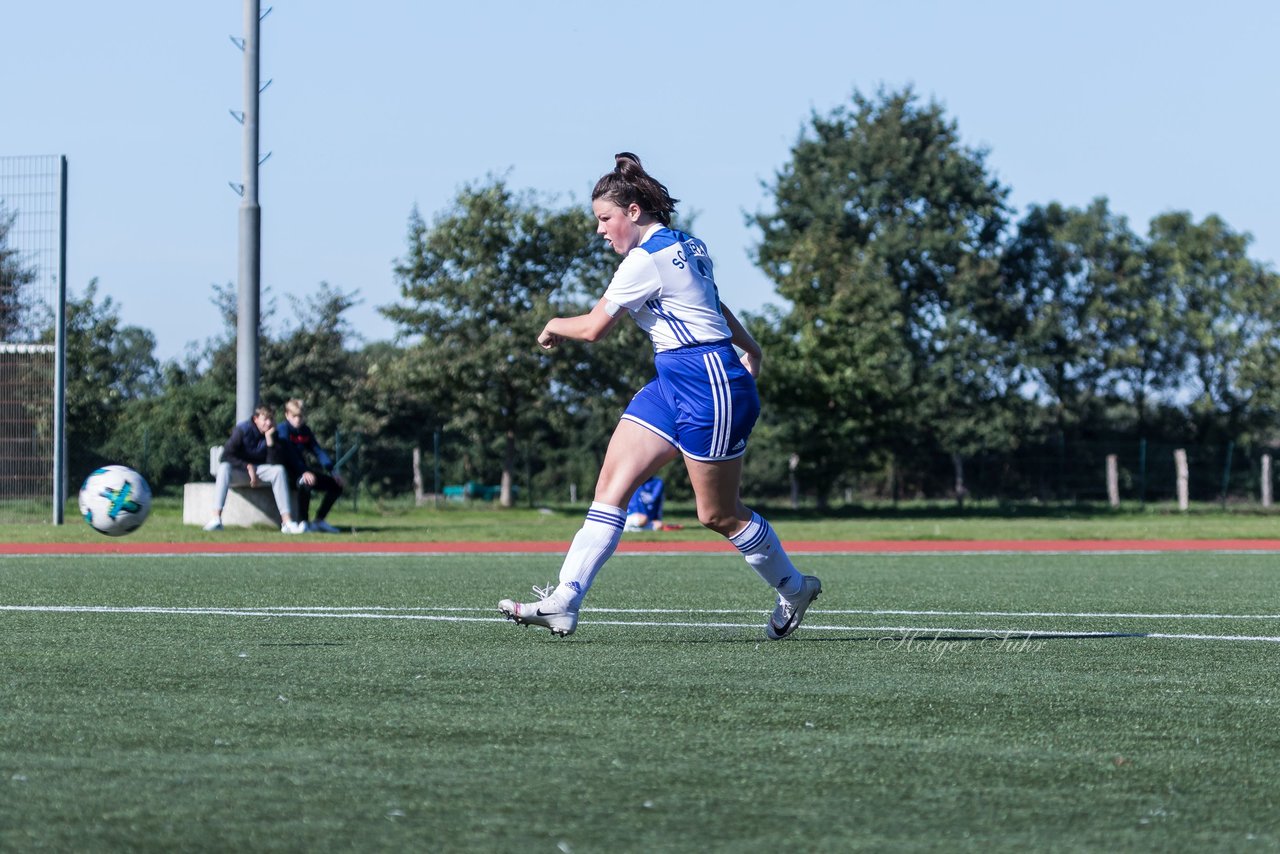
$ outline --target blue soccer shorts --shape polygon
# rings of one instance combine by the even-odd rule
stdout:
[[[691,346],[655,354],[657,377],[638,391],[621,418],[638,423],[669,441],[687,457],[699,461],[733,460],[745,453],[748,438],[759,414],[760,406],[755,382],[728,341]]]

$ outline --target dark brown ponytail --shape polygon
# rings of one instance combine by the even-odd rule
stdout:
[[[604,199],[626,209],[632,202],[663,224],[669,226],[678,200],[671,197],[666,187],[645,171],[638,156],[630,152],[622,152],[615,155],[615,169],[600,178],[592,192],[592,200]]]

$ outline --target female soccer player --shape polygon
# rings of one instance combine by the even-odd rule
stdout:
[[[770,524],[743,504],[739,496],[743,453],[760,408],[756,385],[762,354],[758,344],[720,299],[705,243],[669,226],[676,203],[665,186],[645,172],[637,156],[626,151],[615,156],[616,167],[598,180],[591,197],[598,232],[623,259],[602,298],[588,314],[550,319],[537,339],[549,351],[566,339],[594,342],[603,338],[626,312],[649,334],[654,347],[657,376],[634,396],[613,433],[585,521],[568,550],[555,589],[535,589],[540,602],[500,601],[499,610],[518,624],[544,626],[560,637],[575,632],[580,606],[597,572],[615,550],[624,529],[627,501],[640,485],[679,455],[683,455],[695,496],[699,522],[729,539],[755,570],[778,594],[765,634],[779,640],[793,632],[822,588],[818,577],[802,575],[792,564]]]

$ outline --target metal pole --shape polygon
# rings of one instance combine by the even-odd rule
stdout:
[[[1225,510],[1227,503],[1234,446],[1234,439],[1228,442],[1225,459],[1222,478],[1221,501],[1221,505]]]
[[[440,454],[441,435],[439,429],[433,432],[433,493],[435,506],[438,506],[441,493],[441,477]]]
[[[239,210],[239,272],[238,295],[236,422],[250,419],[258,402],[259,372],[260,266],[261,211],[258,200],[259,140],[259,41],[260,19],[258,0],[244,0],[244,76],[243,195]]]
[[[60,159],[59,186],[60,203],[59,246],[57,285],[58,289],[55,325],[54,406],[54,429],[53,506],[52,521],[55,526],[63,524],[67,489],[65,415],[66,359],[66,304],[68,162],[64,154]]]
[[[1139,446],[1140,498],[1141,505],[1145,508],[1145,504],[1147,492],[1147,439],[1141,438]]]

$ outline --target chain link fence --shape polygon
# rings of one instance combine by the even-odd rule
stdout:
[[[0,523],[27,522],[51,519],[60,523],[65,485],[59,475],[61,424],[58,415],[60,396],[56,394],[58,360],[52,333],[61,314],[65,293],[62,270],[65,265],[65,158],[57,156],[0,157]]]

